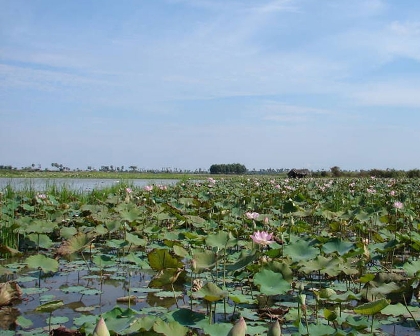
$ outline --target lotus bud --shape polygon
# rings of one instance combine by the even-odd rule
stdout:
[[[110,336],[110,334],[103,317],[101,317],[96,326],[93,332],[93,336]]]
[[[229,332],[227,336],[245,336],[247,328],[246,322],[245,321],[243,317],[241,317],[232,328]]]
[[[281,336],[281,328],[280,324],[278,320],[275,321],[275,322],[271,324],[267,333],[267,336]]]

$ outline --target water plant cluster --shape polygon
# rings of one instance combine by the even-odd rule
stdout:
[[[2,255],[0,298],[1,314],[1,335],[39,335],[60,330],[89,335],[99,335],[98,330],[121,335],[360,335],[418,334],[420,317],[419,297],[420,265],[420,180],[367,178],[351,179],[287,179],[260,177],[239,177],[217,180],[210,178],[199,182],[186,180],[170,186],[149,185],[144,188],[134,188],[128,183],[122,183],[110,189],[84,194],[53,190],[43,193],[32,191],[16,192],[7,187],[0,195],[0,251]]]

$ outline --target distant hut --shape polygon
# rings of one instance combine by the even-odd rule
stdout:
[[[309,176],[310,176],[310,171],[307,169],[291,169],[287,174],[289,178],[303,178]]]

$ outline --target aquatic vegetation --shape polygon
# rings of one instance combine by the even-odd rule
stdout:
[[[257,177],[193,181],[185,180],[165,188],[151,185],[139,189],[125,182],[106,190],[78,193],[51,188],[42,193],[31,190],[17,191],[7,188],[0,200],[0,252],[3,257],[0,270],[3,283],[15,283],[22,292],[11,304],[17,311],[8,327],[17,335],[40,335],[50,329],[66,328],[89,335],[98,334],[105,324],[109,334],[139,335],[145,333],[152,335],[323,335],[388,334],[395,327],[418,333],[420,290],[420,179],[315,179],[295,180]]]

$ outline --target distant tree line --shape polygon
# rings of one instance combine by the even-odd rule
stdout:
[[[355,171],[351,171],[341,170],[338,166],[334,166],[328,171],[325,170],[312,172],[311,175],[313,177],[366,177],[389,178],[420,178],[420,169],[413,169],[406,171],[402,170],[388,169],[383,170],[379,169],[361,170]]]
[[[132,173],[160,173],[183,174],[236,174],[259,175],[285,176],[291,170],[286,168],[276,169],[271,168],[258,170],[254,168],[250,171],[242,164],[237,163],[229,164],[214,164],[208,169],[197,169],[193,170],[176,168],[164,167],[160,169],[150,169],[140,168],[134,164],[127,167],[123,166],[107,165],[96,169],[92,166],[87,166],[87,169],[81,169],[77,168],[72,170],[63,164],[54,162],[50,166],[57,171],[65,172],[74,171],[81,172],[85,171],[92,172],[98,171],[107,172]],[[420,169],[403,170],[389,169],[381,169],[359,170],[352,171],[348,170],[342,170],[338,165],[326,170],[309,171],[311,173],[307,175],[315,178],[332,177],[369,177],[373,176],[379,178],[420,178]],[[26,167],[17,168],[10,165],[0,165],[0,171],[41,171],[41,165],[33,163]],[[50,171],[47,167],[43,171],[47,172]]]
[[[244,174],[248,171],[244,164],[234,163],[232,164],[215,164],[211,165],[210,170],[209,168],[210,174]]]

